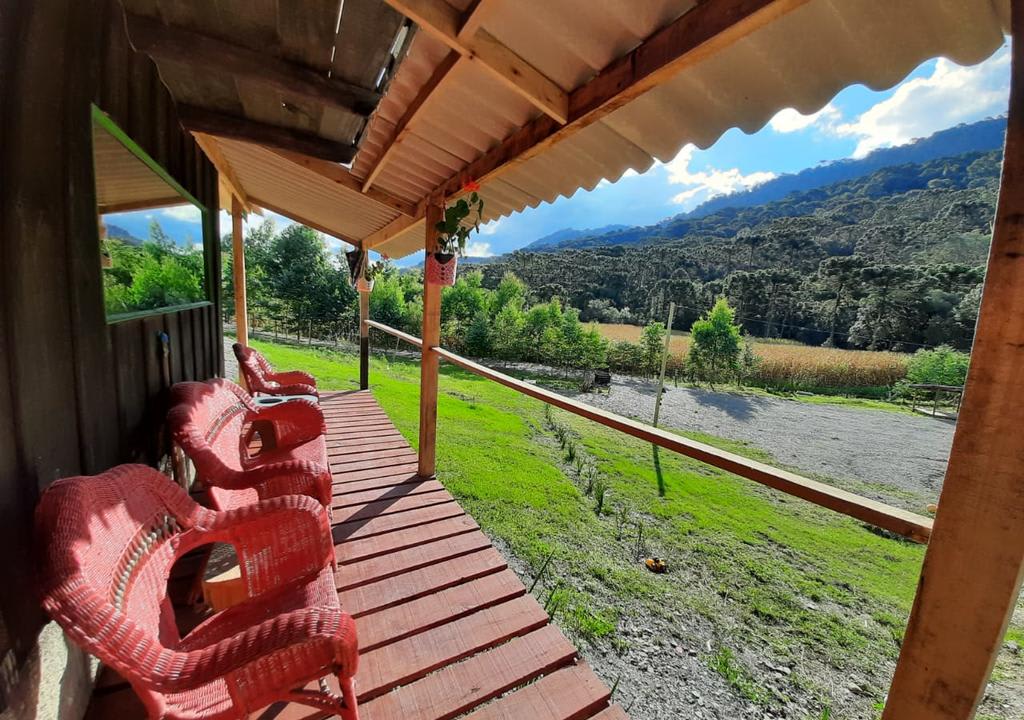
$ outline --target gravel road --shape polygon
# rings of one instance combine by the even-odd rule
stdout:
[[[770,453],[778,463],[812,475],[824,476],[840,482],[852,481],[860,493],[921,512],[921,505],[937,501],[953,436],[953,422],[886,411],[811,404],[780,398],[668,386],[663,400],[660,424],[664,427],[702,432],[730,439],[745,441]],[[577,394],[579,400],[621,414],[648,421],[652,420],[657,384],[633,378],[615,378],[610,395]]]

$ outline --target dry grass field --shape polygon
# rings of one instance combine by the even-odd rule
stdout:
[[[756,384],[797,389],[877,387],[889,386],[904,377],[909,356],[901,353],[837,349],[803,345],[789,342],[768,342],[754,340],[754,351],[760,360],[757,368],[748,380]],[[622,324],[598,324],[599,329],[603,336],[613,341],[639,342],[642,327]],[[688,352],[690,340],[688,333],[674,330],[670,348],[671,356],[682,358]]]

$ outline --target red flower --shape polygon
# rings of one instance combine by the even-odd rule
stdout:
[[[465,192],[476,192],[480,190],[480,185],[477,181],[473,180],[469,180],[463,185],[462,190]]]

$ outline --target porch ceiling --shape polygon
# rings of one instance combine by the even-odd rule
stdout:
[[[961,64],[978,63],[1000,47],[1009,28],[1010,0],[705,0],[602,1],[598,13],[590,0],[385,0],[420,25],[406,55],[370,119],[349,171],[334,162],[317,165],[295,189],[273,178],[293,178],[279,154],[243,149],[242,142],[209,141],[224,152],[218,167],[250,199],[270,204],[301,221],[306,213],[324,230],[399,258],[424,246],[423,200],[457,195],[463,179],[480,180],[489,220],[550,201],[671,159],[687,143],[707,148],[732,126],[753,133],[786,106],[808,114],[821,108],[842,88],[858,82],[875,89],[891,87],[927,58],[945,56]],[[212,92],[195,78],[172,75],[166,79],[179,102],[188,104]],[[255,108],[279,98],[237,83],[238,95]],[[345,0],[342,29],[352,8],[382,10],[384,0]],[[330,14],[320,2],[321,17],[307,35],[325,49],[327,41],[315,32]],[[200,28],[205,22],[196,15],[173,21]],[[245,41],[257,47],[261,37],[250,27]],[[161,0],[179,8],[190,3]],[[362,37],[380,30],[368,25]],[[220,0],[220,17],[230,12]],[[131,8],[142,0],[123,0]],[[314,55],[299,58],[314,65]]]

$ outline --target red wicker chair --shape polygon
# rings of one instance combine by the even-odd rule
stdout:
[[[97,476],[58,480],[46,490],[35,513],[42,605],[75,642],[124,676],[141,698],[151,718],[187,720],[238,720],[275,701],[295,701],[350,720],[359,718],[352,681],[359,660],[353,619],[340,609],[331,566],[333,554],[326,511],[312,499],[295,495],[267,500],[232,511],[219,512],[203,508],[157,470],[141,465],[124,465]],[[195,548],[214,541],[233,544],[239,557],[248,600],[213,616],[181,638],[167,594],[168,575],[176,559]],[[324,676],[337,674],[342,696],[327,692]],[[301,689],[319,678],[321,691]]]
[[[271,497],[292,494],[310,495],[329,508],[331,499],[331,480],[324,436],[326,428],[322,412],[315,402],[296,399],[267,407],[257,406],[243,389],[224,378],[205,382],[182,382],[172,387],[168,423],[173,437],[194,463],[199,477],[209,488],[215,506],[219,509],[230,509]],[[264,449],[254,455],[250,451],[253,428],[258,428]]]
[[[233,350],[249,391],[253,394],[260,393],[271,395],[309,395],[318,397],[315,378],[310,374],[300,371],[275,372],[267,360],[258,351],[235,342]]]

